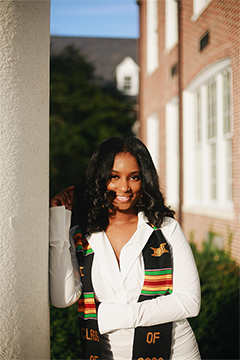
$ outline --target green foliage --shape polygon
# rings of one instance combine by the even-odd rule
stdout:
[[[189,319],[197,339],[201,353],[202,359],[238,359],[239,325],[239,268],[235,261],[230,258],[228,254],[213,247],[211,237],[209,242],[204,244],[203,251],[198,251],[192,241],[191,245],[198,268],[201,283],[202,301],[200,314],[195,318]],[[58,309],[51,306],[51,359],[81,359],[81,355],[77,315],[77,306],[76,304],[66,309]]]
[[[197,339],[201,353],[202,359],[238,359],[239,353],[238,343],[239,341],[239,268],[235,261],[231,259],[228,253],[220,250],[213,246],[213,236],[210,236],[210,241],[204,243],[203,251],[199,252],[193,242],[191,245],[197,265],[200,277],[202,298],[200,314],[195,318],[189,319]]]
[[[126,101],[125,97],[112,87],[103,87],[100,81],[94,76],[94,69],[76,49],[72,47],[68,47],[59,54],[55,54],[51,55],[50,64],[51,68],[50,75],[50,142],[51,166],[50,170],[51,178],[51,194],[53,195],[67,186],[78,183],[93,152],[102,141],[111,136],[132,136],[131,128],[135,120],[135,116],[132,110],[133,102]]]
[[[75,359],[81,359],[81,351],[79,331],[78,327],[77,312],[77,303],[68,308],[62,309],[56,308],[51,305],[50,312],[50,320],[51,326],[50,330],[51,342],[51,360],[64,359],[70,360]]]

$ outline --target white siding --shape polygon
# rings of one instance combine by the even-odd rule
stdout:
[[[116,77],[117,89],[122,92],[126,95],[133,96],[137,96],[139,92],[139,67],[134,60],[130,57],[126,57],[121,63],[116,66],[116,71],[115,69]]]
[[[158,171],[159,171],[159,123],[158,114],[154,113],[148,117],[147,120],[147,146],[149,151],[151,155],[155,166]]]
[[[179,127],[178,104],[178,98],[174,98],[172,101],[166,104],[166,166],[166,197],[167,203],[171,205],[173,208],[177,209],[179,202]]]

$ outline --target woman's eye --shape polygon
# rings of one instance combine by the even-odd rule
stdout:
[[[110,175],[110,179],[116,179],[120,177],[117,175]]]
[[[136,181],[140,180],[140,176],[138,175],[133,175],[131,178],[131,179]]]

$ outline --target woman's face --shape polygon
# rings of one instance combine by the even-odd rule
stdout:
[[[112,170],[111,169],[110,179],[107,185],[107,189],[115,192],[116,196],[113,202],[115,209],[119,211],[135,212],[134,205],[137,203],[142,192],[139,166],[135,157],[134,157],[129,153],[119,153],[115,158]]]

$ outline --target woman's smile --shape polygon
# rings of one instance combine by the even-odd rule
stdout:
[[[124,196],[116,195],[115,201],[117,198],[118,201],[123,202],[128,202],[131,198],[131,196]]]

